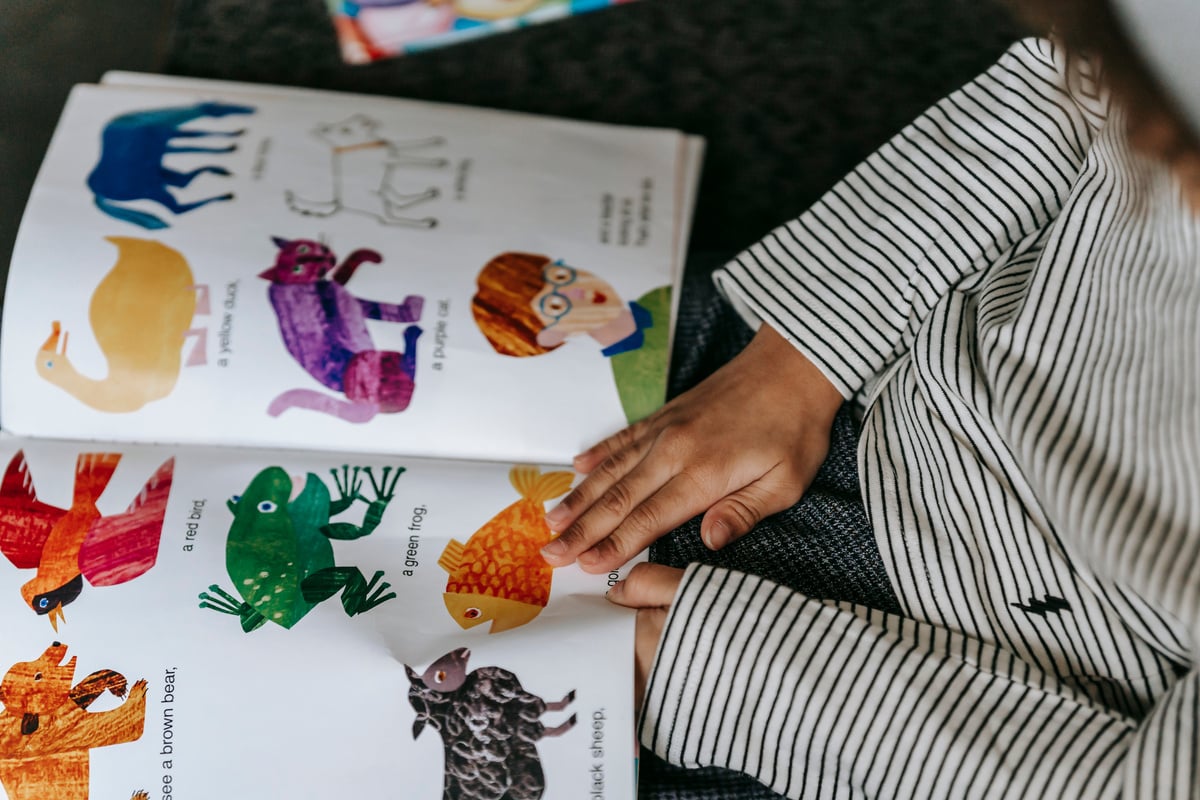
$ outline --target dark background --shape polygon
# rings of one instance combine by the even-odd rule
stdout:
[[[20,215],[68,91],[74,83],[94,81],[107,69],[124,68],[152,71],[164,62],[172,16],[170,6],[158,0],[0,0],[0,267],[6,272]]]

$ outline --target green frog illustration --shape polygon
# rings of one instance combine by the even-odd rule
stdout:
[[[293,481],[280,466],[266,467],[253,478],[243,494],[226,502],[234,517],[227,539],[226,558],[227,570],[241,601],[215,583],[199,595],[200,607],[239,617],[244,632],[254,631],[269,620],[289,630],[317,605],[341,591],[341,602],[348,617],[363,613],[397,596],[378,570],[368,582],[358,567],[335,566],[332,539],[347,540],[365,537],[378,527],[404,467],[384,467],[379,482],[370,467],[331,469],[339,497],[334,501],[323,480],[308,472],[302,491],[292,500]],[[361,525],[330,521],[350,508],[358,500],[369,503]],[[375,499],[369,500],[362,495],[363,475],[369,480]]]

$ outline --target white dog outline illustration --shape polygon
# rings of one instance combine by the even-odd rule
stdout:
[[[388,139],[379,134],[380,122],[362,114],[356,114],[340,122],[319,125],[312,134],[331,147],[332,199],[316,201],[300,197],[290,190],[285,192],[286,202],[293,211],[310,216],[327,217],[342,211],[363,214],[375,218],[384,224],[430,229],[438,223],[434,217],[414,218],[399,213],[406,209],[439,196],[441,192],[433,185],[420,192],[406,193],[395,184],[400,168],[443,168],[449,163],[447,159],[411,155],[408,150],[445,144],[445,139],[439,136],[399,141]]]

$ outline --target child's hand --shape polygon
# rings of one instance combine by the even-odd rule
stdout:
[[[615,584],[608,593],[608,599],[616,604],[638,609],[635,639],[635,713],[639,712],[644,697],[646,682],[655,658],[667,616],[683,574],[683,570],[656,564],[644,563],[633,566],[626,579]]]
[[[562,534],[542,550],[547,562],[558,567],[577,560],[584,571],[599,573],[618,567],[663,534],[704,510],[700,536],[711,549],[718,549],[749,531],[760,519],[793,505],[808,487],[828,452],[831,423],[844,399],[813,364],[769,326],[765,324],[743,352],[695,388],[677,398],[648,418],[599,443],[575,459],[574,468],[589,475],[546,516],[549,526]]]

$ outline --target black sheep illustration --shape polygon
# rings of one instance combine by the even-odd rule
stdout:
[[[467,673],[468,648],[458,648],[437,659],[421,675],[405,664],[411,686],[408,699],[417,713],[412,732],[415,740],[427,724],[438,731],[443,741],[445,757],[444,800],[540,800],[545,789],[545,778],[535,745],[543,737],[563,735],[577,723],[576,714],[556,727],[548,728],[539,720],[545,711],[562,711],[575,699],[575,691],[569,692],[561,701],[549,703],[525,690],[515,674],[498,666],[484,666]]]

